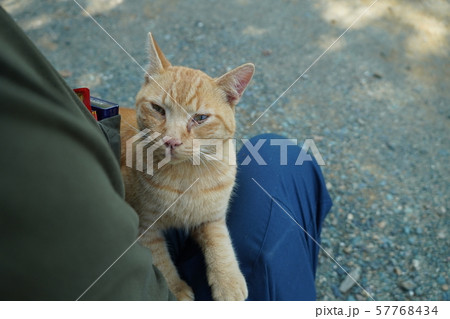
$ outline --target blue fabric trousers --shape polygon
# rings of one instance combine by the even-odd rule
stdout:
[[[294,145],[287,147],[287,165],[281,165],[281,157],[280,146],[270,145],[270,139],[279,139],[283,137],[271,134],[266,134],[253,137],[250,141],[253,146],[260,140],[266,140],[257,152],[268,165],[259,165],[245,146],[237,155],[238,170],[235,193],[232,199],[227,218],[227,223],[241,270],[246,279],[249,292],[248,300],[316,300],[315,277],[319,248],[321,225],[331,207],[332,203],[324,182],[322,172],[316,161],[304,161],[302,165],[294,165],[300,152],[300,147]],[[207,282],[204,258],[200,248],[195,241],[179,230],[168,233],[168,245],[181,277],[193,288],[196,300],[212,300],[211,291]],[[250,156],[251,162],[245,159]]]

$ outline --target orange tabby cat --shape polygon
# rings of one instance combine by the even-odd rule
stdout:
[[[234,108],[254,74],[254,64],[245,64],[218,78],[212,78],[201,71],[179,66],[172,66],[163,54],[157,44],[149,33],[150,44],[149,49],[150,66],[143,85],[136,98],[136,111],[122,108],[122,169],[126,190],[126,199],[139,214],[141,232],[151,226],[141,239],[142,243],[151,249],[155,264],[164,275],[171,290],[179,300],[194,300],[193,290],[181,279],[170,257],[162,231],[172,227],[188,229],[198,242],[204,253],[207,267],[207,276],[214,300],[245,300],[248,294],[245,280],[239,268],[225,222],[229,201],[235,181],[236,165],[230,165],[235,159],[234,147],[229,147],[235,132]],[[161,133],[164,145],[158,148],[153,155],[154,171],[150,174],[125,166],[126,141],[138,132],[132,128],[137,126],[140,130],[149,129],[151,134],[155,132]],[[215,146],[202,146],[200,156],[200,165],[193,165],[194,139],[220,139],[223,143],[223,157],[215,158]],[[171,153],[171,161],[159,169],[156,165],[167,153]],[[132,156],[136,159],[136,149]],[[145,156],[142,162],[147,163]]]

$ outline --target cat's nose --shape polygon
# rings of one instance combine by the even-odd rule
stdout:
[[[179,139],[170,137],[164,137],[163,140],[166,147],[173,149],[182,144],[182,143]]]

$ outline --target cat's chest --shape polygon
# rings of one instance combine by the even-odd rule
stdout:
[[[171,227],[180,228],[189,228],[197,226],[205,222],[215,220],[225,216],[234,182],[234,175],[228,176],[220,178],[209,178],[206,176],[195,177],[190,180],[185,180],[174,181],[169,179],[157,178],[147,178],[141,181],[144,191],[140,200],[138,212],[143,226],[155,223],[154,227],[162,229]]]

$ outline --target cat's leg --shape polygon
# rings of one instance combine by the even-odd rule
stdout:
[[[245,279],[240,270],[238,264],[225,221],[225,218],[217,221],[202,224],[193,231],[193,235],[201,247],[204,253],[207,271],[208,282],[212,290],[212,296],[214,300],[244,300],[249,296]]]
[[[194,293],[187,283],[180,278],[178,272],[171,259],[167,246],[165,238],[162,232],[158,230],[149,230],[142,236],[141,240],[142,244],[151,250],[154,264],[163,274],[168,284],[169,288],[175,295],[178,300],[194,300]]]

